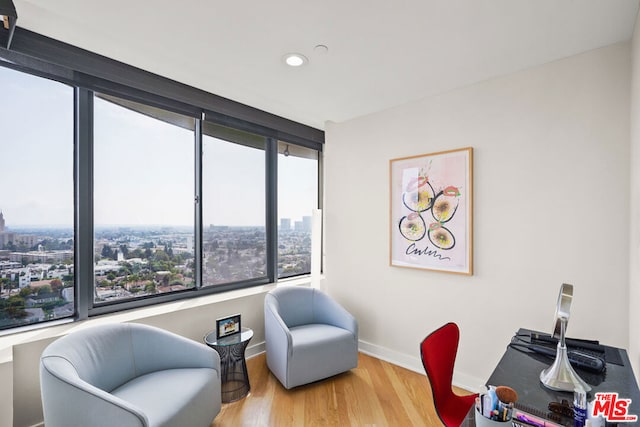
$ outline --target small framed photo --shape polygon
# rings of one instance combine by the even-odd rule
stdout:
[[[216,335],[217,339],[223,338],[229,336],[240,333],[241,329],[241,317],[240,313],[235,315],[218,319],[216,321]]]

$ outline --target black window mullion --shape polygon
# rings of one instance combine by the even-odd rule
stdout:
[[[74,118],[75,136],[74,146],[75,194],[75,296],[77,315],[78,319],[86,319],[93,304],[93,267],[94,255],[93,241],[94,235],[93,212],[93,93],[88,90],[76,87],[75,92]]]
[[[278,141],[273,138],[267,138],[266,153],[266,226],[267,250],[267,275],[270,282],[275,282],[277,278],[278,248],[278,216],[277,207],[278,203],[277,190],[277,169]]]
[[[203,264],[203,232],[202,199],[202,191],[203,185],[202,181],[203,149],[202,126],[202,119],[197,119],[195,123],[195,130],[194,134],[195,140],[195,228],[194,251],[194,271],[196,288],[202,288],[203,284],[202,280]]]

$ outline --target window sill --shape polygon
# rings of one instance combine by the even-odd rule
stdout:
[[[8,363],[13,361],[13,346],[24,344],[45,339],[56,338],[77,330],[100,324],[130,322],[164,314],[182,311],[198,307],[247,297],[265,293],[279,286],[310,286],[313,281],[311,276],[305,276],[281,280],[276,283],[230,291],[218,294],[212,294],[199,297],[160,304],[109,314],[98,316],[80,322],[67,319],[32,327],[28,330],[17,332],[0,337],[0,364]]]

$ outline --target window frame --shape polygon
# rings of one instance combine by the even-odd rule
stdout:
[[[203,240],[200,245],[201,253],[198,269],[201,275],[201,279],[198,283],[198,286],[203,289],[211,287],[230,290],[246,287],[256,286],[274,282],[275,277],[273,274],[273,261],[271,260],[269,248],[271,247],[269,228],[270,214],[272,208],[277,210],[277,204],[274,208],[270,202],[273,190],[271,187],[270,179],[271,169],[277,168],[277,165],[272,164],[269,160],[271,148],[273,144],[273,139],[259,134],[254,131],[250,132],[243,128],[241,131],[259,136],[264,139],[265,181],[265,224],[266,256],[266,276],[253,278],[235,282],[210,285],[205,285],[203,268],[204,260],[204,221],[201,215],[200,228],[200,234]],[[207,114],[205,113],[204,118],[201,122],[201,127],[202,131],[200,135],[201,145],[199,152],[200,159],[204,158],[204,135],[208,136],[212,138],[232,144],[245,145],[238,141],[233,141],[232,139],[219,136],[213,136],[204,131],[208,123],[215,125],[219,125],[236,130],[240,130],[236,127],[232,127],[207,119]],[[204,179],[202,177],[204,162],[201,160],[199,173],[200,179],[200,192],[197,198],[199,206],[199,211],[202,216],[204,195],[203,186]]]
[[[313,209],[321,209],[322,191],[321,171],[322,157],[321,152],[317,151],[316,166],[316,170],[315,170],[317,187],[316,198],[317,196],[315,203],[317,207]],[[311,273],[311,272],[296,273],[289,275],[279,276],[278,272],[279,256],[279,248],[276,248],[276,268],[275,277],[276,281],[291,279]],[[281,143],[288,145],[297,145],[295,144],[290,144],[286,141],[276,141],[276,157],[280,154],[278,145]],[[276,220],[276,232],[279,238],[280,230],[280,214]],[[320,257],[320,270],[322,270],[322,257]],[[279,180],[276,180],[276,184],[279,188]],[[276,196],[279,202],[279,192]],[[321,235],[319,239],[323,239]]]
[[[89,316],[93,315],[93,313],[111,312],[120,310],[102,309],[106,307],[120,305],[124,304],[128,307],[136,307],[136,304],[131,305],[127,304],[131,302],[142,301],[148,299],[154,301],[144,305],[154,305],[156,300],[162,297],[167,297],[192,291],[194,289],[190,288],[184,290],[174,291],[169,293],[165,293],[120,299],[115,299],[111,301],[95,301],[95,296],[90,297]],[[95,98],[99,98],[104,92],[88,91],[91,101],[91,139],[86,141],[85,144],[91,147],[92,158],[90,163],[91,165],[91,175],[90,179],[92,183],[91,198],[93,202],[96,196],[93,186],[95,177],[93,173],[95,170],[95,142],[94,137],[95,123]],[[95,218],[94,213],[95,204],[92,203],[92,247],[91,257],[93,260],[92,265],[95,266],[95,260],[93,250],[95,239]],[[95,270],[92,268],[91,288],[85,291],[93,295],[96,284]],[[195,123],[199,119],[184,115],[194,119],[194,128],[192,131],[195,140]],[[195,164],[198,153],[195,150],[195,144],[193,144],[194,153],[193,154]],[[152,106],[177,114],[182,114],[162,107]],[[134,101],[134,100],[120,96],[115,97],[125,101]],[[78,177],[79,182],[83,182],[84,179],[89,180],[89,177]],[[196,225],[194,223],[194,241],[195,243]],[[174,126],[179,126],[166,120],[165,122]],[[106,102],[112,102],[117,101],[105,99]],[[196,178],[195,169],[194,171],[193,182]],[[162,302],[172,299],[162,298]],[[144,114],[136,110],[135,114]],[[162,120],[157,118],[155,120]]]
[[[281,141],[313,149],[318,151],[318,207],[321,208],[322,180],[322,154],[325,132],[189,86],[17,27],[11,49],[0,48],[0,66],[67,84],[74,88],[74,157],[73,161],[74,195],[75,316],[73,320],[83,320],[94,316],[190,298],[277,282],[278,241],[277,188],[277,143]],[[142,298],[94,304],[93,292],[94,282],[94,257],[93,253],[94,235],[93,175],[94,165],[94,109],[93,101],[94,93],[102,93],[195,118],[194,143],[195,148],[194,201],[195,233],[194,237],[195,277],[196,284],[194,288],[174,293],[162,294]],[[205,120],[212,123],[265,136],[266,144],[265,156],[266,218],[265,228],[267,245],[267,277],[213,286],[203,286],[202,279],[203,234],[202,213],[202,174],[203,124]],[[0,335],[11,332],[17,328],[0,330]],[[47,325],[48,320],[35,325]]]
[[[60,222],[65,231],[71,229],[73,234],[72,238],[75,242],[75,181],[69,167],[75,168],[74,152],[75,148],[74,137],[76,130],[74,124],[74,110],[75,90],[74,86],[60,81],[44,78],[34,73],[30,73],[16,67],[4,67],[9,77],[9,85],[14,85],[20,89],[16,99],[9,97],[5,99],[5,108],[11,109],[12,101],[35,111],[28,112],[13,123],[21,128],[30,123],[37,123],[41,120],[50,120],[53,115],[40,107],[50,102],[56,105],[69,120],[65,122],[56,121],[61,127],[47,128],[39,129],[37,137],[26,138],[26,146],[30,152],[38,149],[37,145],[32,145],[32,141],[46,139],[41,132],[44,129],[49,133],[53,132],[61,145],[55,145],[56,151],[65,153],[64,160],[64,168],[55,170],[54,175],[66,182],[60,187],[55,188],[60,191],[55,198],[59,204],[62,198],[66,218]],[[38,293],[39,287],[32,287],[32,281],[52,279],[42,267],[43,263],[53,266],[64,264],[69,260],[66,256],[40,259],[32,258],[30,254],[34,251],[34,240],[15,239],[23,234],[19,229],[24,226],[9,226],[8,232],[15,238],[4,242],[19,247],[12,250],[22,256],[20,262],[12,261],[22,264],[21,268],[37,264],[35,277],[32,273],[28,277],[24,271],[18,274],[20,284],[13,290],[20,291],[28,287],[32,292],[28,295],[19,294],[25,301],[24,310],[32,309],[27,300]],[[31,316],[21,319],[14,325],[3,325],[0,329],[0,335],[5,331],[28,329],[41,324],[52,322],[67,322],[76,315],[76,302],[75,271],[74,272],[72,314],[61,314],[47,313],[48,309],[43,307],[45,320],[32,320]],[[37,179],[39,187],[53,184],[43,175]],[[44,232],[39,232],[34,236],[30,234],[38,228],[31,228],[31,232],[26,232],[24,237],[35,238],[39,241]],[[41,157],[41,153],[34,153],[34,158],[47,159],[46,169],[51,166],[52,157]],[[38,88],[37,99],[33,99],[32,85]],[[74,256],[70,259],[75,270],[75,245],[71,250]],[[45,224],[39,224],[37,219],[32,224],[36,227],[49,226]],[[56,298],[56,303],[68,299],[60,294],[60,298]],[[26,185],[20,187],[22,192],[29,186],[28,179]],[[25,96],[21,93],[23,88],[27,88]],[[37,307],[43,302],[52,302],[41,299]],[[47,235],[45,240],[51,239],[53,235]],[[23,284],[23,278],[31,282]],[[44,210],[36,209],[42,215]],[[31,249],[21,248],[22,246],[31,247]],[[6,184],[10,186],[11,177]],[[45,242],[41,242],[45,247],[45,251],[47,251]],[[42,174],[47,169],[38,171]],[[15,84],[24,79],[20,85]],[[9,299],[13,296],[10,290]],[[9,269],[16,269],[14,265]],[[9,249],[5,245],[4,250]],[[65,286],[65,290],[71,287]],[[15,74],[17,79],[13,80]],[[27,159],[18,157],[16,159]],[[33,105],[34,101],[38,105]]]

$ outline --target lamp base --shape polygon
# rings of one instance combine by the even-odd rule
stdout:
[[[570,364],[567,354],[567,348],[559,342],[557,348],[556,357],[554,363],[549,367],[541,372],[540,376],[540,380],[544,386],[552,390],[574,392],[579,386],[586,392],[590,391],[591,387],[583,380],[579,377]]]

